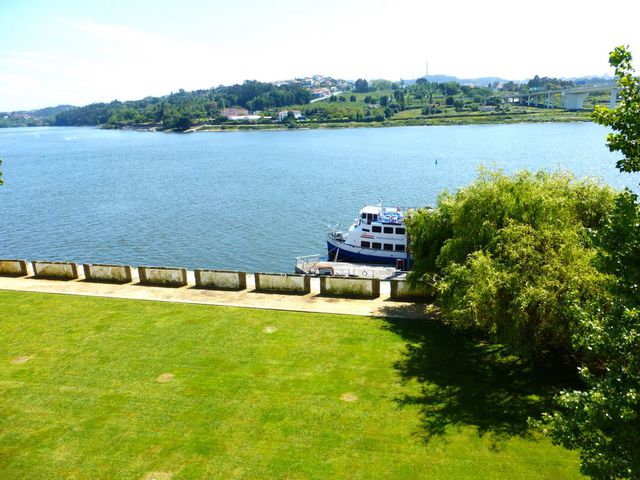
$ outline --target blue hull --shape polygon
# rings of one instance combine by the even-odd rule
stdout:
[[[334,245],[327,241],[328,254],[330,260],[333,260],[335,256],[336,250],[338,250],[338,261],[346,261],[356,263],[377,264],[394,265],[395,267],[397,259],[407,261],[406,256],[403,258],[393,258],[362,254],[339,249]]]

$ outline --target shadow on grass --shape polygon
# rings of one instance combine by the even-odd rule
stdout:
[[[385,328],[401,336],[408,343],[401,359],[394,366],[405,383],[414,380],[419,383],[419,393],[406,395],[396,399],[399,406],[416,405],[420,408],[423,440],[428,441],[435,436],[443,436],[451,427],[474,426],[480,436],[489,435],[498,440],[513,436],[528,437],[530,432],[529,418],[538,419],[544,411],[548,411],[553,397],[560,389],[575,385],[577,381],[574,367],[550,361],[545,365],[533,365],[507,352],[504,347],[482,341],[470,335],[458,333],[437,321],[423,320],[386,319]]]

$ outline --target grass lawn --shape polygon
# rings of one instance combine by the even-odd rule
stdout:
[[[311,314],[0,291],[0,479],[168,479],[197,478],[446,479],[579,478],[577,455],[552,445],[527,427],[527,416],[538,415],[558,379],[549,373],[529,371],[514,358],[503,358],[497,348],[454,334],[434,323]]]

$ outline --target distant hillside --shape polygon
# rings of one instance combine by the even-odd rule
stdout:
[[[140,100],[122,102],[117,100],[107,103],[97,103],[80,107],[62,105],[26,111],[0,112],[0,127],[45,126],[102,126],[114,128],[134,128],[148,130],[184,130],[203,124],[221,124],[248,121],[266,123],[283,122],[281,111],[287,107],[292,108],[293,118],[314,121],[354,121],[383,120],[408,107],[404,95],[398,92],[404,84],[408,91],[426,82],[446,92],[446,100],[455,101],[462,85],[465,96],[472,89],[484,99],[482,106],[487,107],[486,99],[492,97],[496,91],[527,91],[532,88],[560,88],[566,86],[612,83],[614,78],[603,76],[589,76],[574,78],[553,78],[536,76],[528,80],[510,81],[500,77],[460,78],[448,75],[434,75],[398,82],[382,79],[370,80],[368,89],[359,96],[353,82],[316,75],[315,76],[269,83],[252,80],[239,84],[189,92],[183,90],[160,97],[147,97]],[[419,100],[428,95],[430,103],[435,89],[425,93],[422,87],[416,91],[414,100]],[[326,97],[328,105],[318,104],[309,105],[311,97]],[[261,114],[250,120],[245,118],[249,112]],[[383,95],[375,96],[365,94],[385,91]],[[468,98],[468,104],[477,103],[477,98]],[[423,103],[418,102],[415,107],[425,108]]]
[[[249,111],[261,111],[267,109],[275,109],[289,105],[309,104],[311,97],[311,91],[295,82],[279,85],[254,81],[246,81],[242,84],[188,92],[182,90],[163,97],[149,97],[134,101],[103,103],[98,103],[58,113],[55,117],[55,126],[90,126],[101,125],[117,127],[146,125],[155,129],[167,129],[184,130],[194,125],[224,120],[223,109],[231,107],[241,107]]]
[[[77,107],[70,105],[59,105],[54,107],[48,107],[40,109],[30,111],[29,113],[33,114],[34,116],[42,118],[53,117],[59,113],[67,111]]]
[[[25,111],[0,112],[0,128],[5,127],[41,126],[51,125],[54,124],[54,119],[57,114],[68,111],[77,107],[69,105],[61,105],[53,107]]]
[[[516,84],[527,83],[529,79],[513,81],[498,77],[459,78],[455,76],[443,75],[429,75],[423,78],[430,82],[439,83],[445,83],[454,82],[463,85],[486,86],[493,84],[504,84],[509,82]],[[614,78],[609,76],[584,76],[582,77],[562,77],[563,80],[571,81],[576,85],[607,84],[616,82]],[[408,85],[413,83],[417,80],[405,80],[404,83]]]
[[[443,75],[427,75],[429,76],[419,77],[434,83],[448,83],[452,82],[461,84],[462,85],[485,86],[498,83],[506,83],[508,80],[498,77],[483,77],[462,79],[455,76]],[[404,83],[408,85],[415,83],[416,79],[412,80],[405,80]]]
[[[573,80],[576,85],[592,85],[615,84],[615,78],[610,76],[589,76],[587,77],[570,78],[570,80]]]

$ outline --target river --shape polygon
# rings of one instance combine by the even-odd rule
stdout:
[[[451,126],[173,134],[61,127],[0,129],[0,155],[5,185],[0,188],[0,258],[20,258],[137,265],[157,265],[265,271],[293,271],[295,256],[325,252],[326,225],[339,221],[345,229],[365,204],[375,204],[382,196],[386,205],[419,206],[435,203],[439,192],[445,189],[452,191],[472,181],[481,165],[511,172],[520,169],[570,170],[578,176],[598,177],[617,188],[628,186],[637,190],[640,176],[619,173],[614,167],[619,155],[609,152],[605,145],[606,128],[588,123]]]

